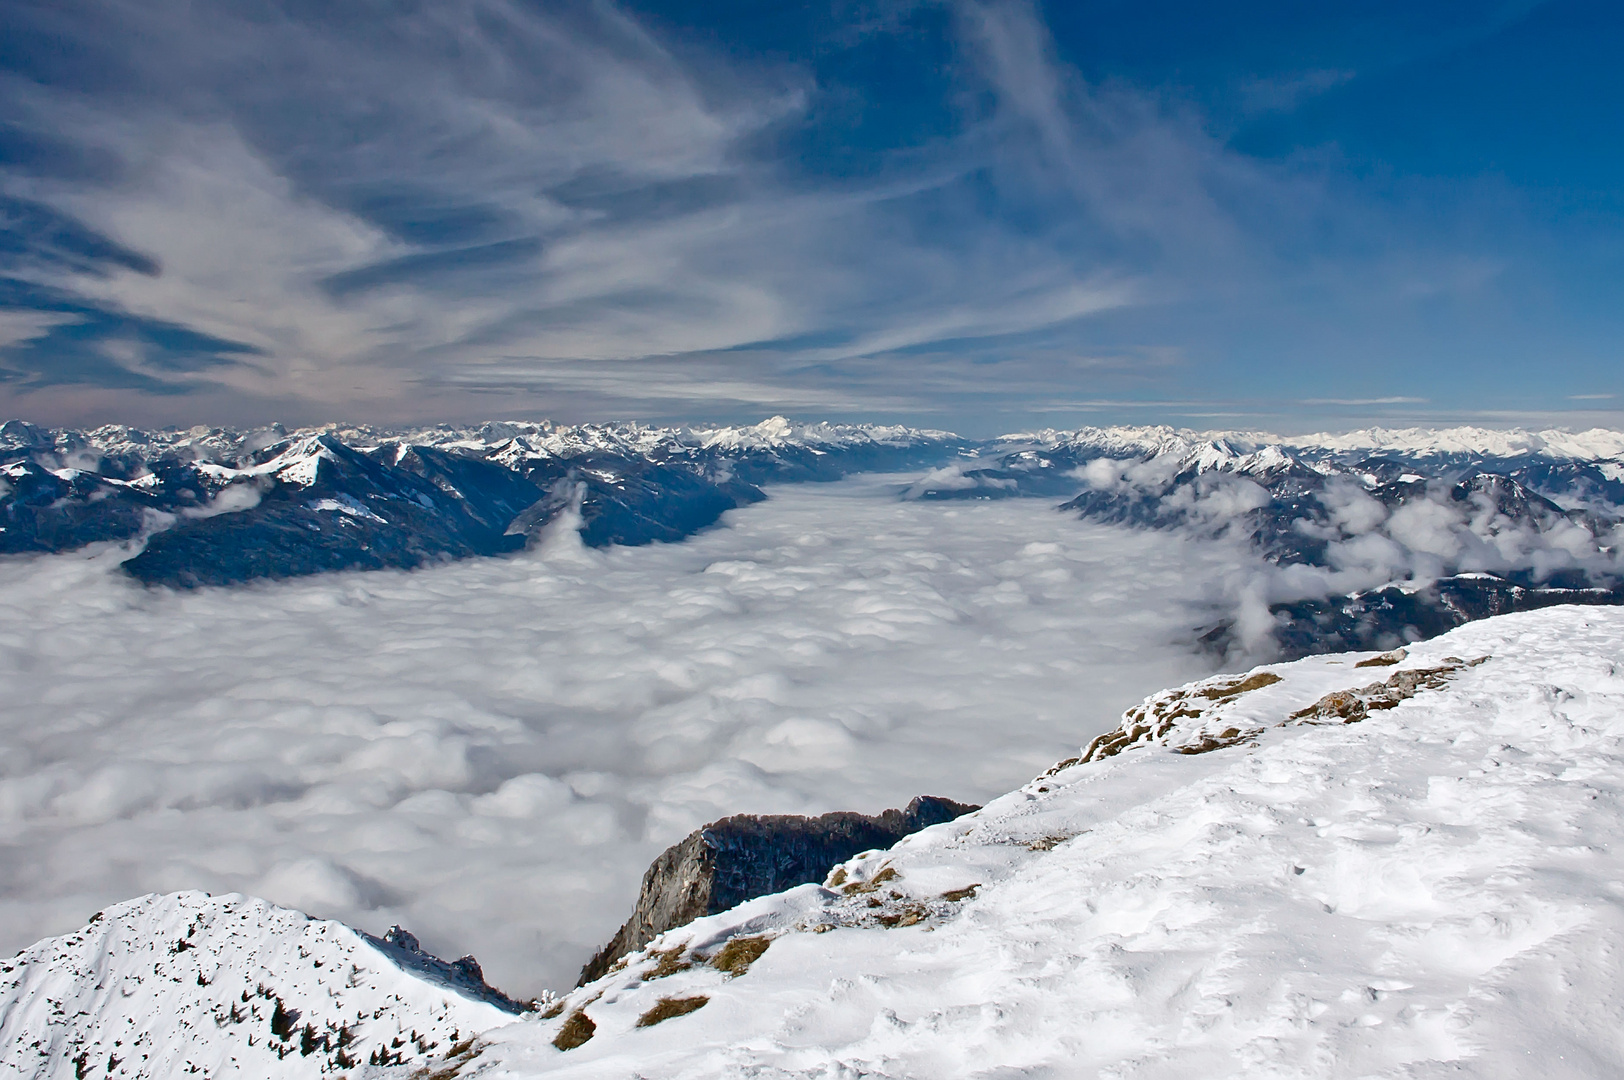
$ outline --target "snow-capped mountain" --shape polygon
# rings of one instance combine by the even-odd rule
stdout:
[[[1299,655],[1353,648],[1392,648],[1477,618],[1558,603],[1624,604],[1624,434],[1608,431],[1384,430],[1284,438],[1256,432],[1196,432],[1159,426],[1043,431],[972,443],[945,432],[864,425],[803,424],[776,417],[747,427],[692,428],[504,422],[391,431],[364,427],[239,432],[202,428],[154,433],[113,426],[82,432],[45,430],[15,421],[0,427],[0,552],[58,551],[96,541],[141,541],[123,568],[145,583],[175,586],[222,585],[341,569],[410,568],[441,560],[513,552],[557,520],[569,520],[589,546],[682,540],[738,507],[764,498],[763,483],[833,480],[857,471],[923,469],[905,497],[938,500],[1037,496],[1090,520],[1246,544],[1265,565],[1234,606],[1247,610],[1192,629],[1205,648],[1227,655]]]
[[[335,570],[418,566],[433,560],[512,552],[563,513],[577,514],[582,540],[592,546],[678,540],[714,523],[725,511],[763,498],[761,483],[834,479],[859,470],[906,468],[941,457],[962,443],[947,433],[890,427],[799,424],[775,417],[751,427],[692,430],[623,425],[563,425],[492,422],[475,428],[437,427],[392,432],[355,426],[289,432],[277,427],[251,432],[205,429],[148,433],[114,425],[85,432],[41,429],[16,421],[0,426],[0,553],[58,551],[94,542],[145,539],[124,568],[145,583],[178,586],[217,585]]]
[[[1321,656],[1203,680],[1154,694],[1075,756],[980,810],[835,866],[826,878],[669,930],[595,980],[520,1016],[481,989],[464,965],[399,962],[379,940],[240,897],[148,897],[110,909],[80,932],[39,944],[6,964],[0,991],[0,1068],[16,1076],[187,1075],[323,1076],[386,1048],[428,1066],[401,1076],[623,1078],[1108,1076],[1499,1077],[1603,1078],[1624,1072],[1624,912],[1619,903],[1624,809],[1624,610],[1567,607],[1484,620],[1399,651]]]
[[[1147,456],[1170,453],[1188,454],[1209,445],[1223,447],[1219,453],[1249,454],[1273,445],[1326,453],[1392,454],[1412,458],[1458,457],[1484,459],[1508,459],[1539,456],[1557,460],[1612,460],[1624,457],[1624,433],[1598,428],[1578,433],[1561,430],[1492,429],[1475,427],[1390,429],[1374,428],[1347,432],[1284,436],[1255,431],[1196,431],[1157,425],[1147,426],[1088,427],[1070,431],[1053,429],[1005,435],[995,442],[1017,446],[1026,444],[1087,446],[1111,457]]]
[[[1259,579],[1256,599],[1267,611],[1260,623],[1286,656],[1351,648],[1384,648],[1435,634],[1473,618],[1560,603],[1624,603],[1624,436],[1614,432],[1378,431],[1284,439],[1257,433],[1197,433],[1160,427],[1093,429],[1005,437],[923,477],[909,492],[933,500],[1035,495],[1063,499],[1061,509],[1091,520],[1245,541],[1275,570]],[[1244,636],[1232,618],[1208,629],[1206,641],[1223,650]]]
[[[412,935],[398,930],[381,939],[251,898],[187,892],[140,898],[112,906],[73,934],[43,941],[0,965],[0,1075],[31,1078],[308,1077],[346,1073],[369,1066],[413,1064],[445,1055],[474,1034],[510,1021],[523,1007],[485,985],[472,957],[448,964],[420,951]]]
[[[1624,611],[1565,608],[1479,622],[1401,653],[1329,655],[1203,681],[1156,695],[1076,758],[977,812],[842,864],[825,879],[668,932],[617,970],[556,1002],[547,1015],[487,1032],[446,1063],[451,1075],[470,1077],[981,1077],[994,1076],[1611,1077],[1624,1073],[1624,911],[1618,902],[1624,859],[1613,840],[1624,826]]]

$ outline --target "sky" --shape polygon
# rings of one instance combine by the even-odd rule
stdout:
[[[496,0],[372,3],[11,0],[0,8],[0,414],[48,424],[385,423],[494,417],[733,421],[772,415],[908,422],[974,434],[1119,422],[1286,431],[1461,422],[1575,427],[1624,424],[1624,194],[1624,8],[1599,2],[1034,3],[1029,0],[545,3]]]

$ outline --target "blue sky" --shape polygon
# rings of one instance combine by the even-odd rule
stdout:
[[[730,420],[766,415],[901,420],[974,432],[1121,422],[1294,430],[1446,422],[1586,425],[1623,423],[1624,7],[1599,3],[1251,3],[1092,2],[546,3],[486,0],[397,3],[9,2],[0,9],[0,413],[51,423],[400,421],[504,416]]]

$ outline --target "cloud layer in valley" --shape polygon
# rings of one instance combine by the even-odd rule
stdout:
[[[902,484],[873,479],[785,488],[684,544],[586,552],[565,532],[520,557],[471,561],[409,573],[348,574],[231,590],[147,591],[116,572],[116,550],[4,561],[0,573],[0,952],[75,926],[100,905],[140,893],[192,887],[244,891],[379,931],[399,920],[444,954],[476,953],[495,983],[518,994],[564,983],[628,912],[640,874],[651,856],[702,822],[731,812],[875,811],[926,792],[974,801],[1007,791],[1111,724],[1142,694],[1211,669],[1190,647],[1190,635],[1256,567],[1253,558],[1225,543],[1088,525],[1033,499],[947,504],[898,500]]]

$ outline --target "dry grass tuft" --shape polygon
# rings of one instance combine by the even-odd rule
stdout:
[[[638,1019],[636,1026],[640,1028],[652,1026],[666,1020],[693,1012],[707,1004],[709,1000],[708,996],[699,995],[687,997],[672,997],[662,998]]]
[[[896,910],[888,912],[877,917],[877,921],[886,928],[897,928],[911,926],[924,921],[929,915],[928,909],[918,904],[907,904]]]
[[[1212,700],[1220,700],[1230,698],[1249,691],[1258,689],[1281,682],[1281,677],[1271,672],[1260,672],[1238,682],[1224,686],[1212,687],[1200,691],[1200,696]]]
[[[595,1033],[596,1025],[583,1011],[577,1010],[566,1019],[553,1041],[553,1045],[562,1052],[579,1046],[590,1040]]]
[[[475,1038],[470,1038],[454,1044],[446,1054],[443,1063],[430,1071],[412,1074],[419,1080],[455,1080],[460,1074],[463,1067],[478,1058],[483,1051],[484,1047],[475,1048]]]
[[[1058,762],[1042,774],[1040,779],[1051,777],[1068,768],[1079,763],[1082,759],[1076,755],[1062,760]]]
[[[654,968],[641,976],[644,982],[666,977],[694,967],[694,959],[686,954],[685,947],[679,946],[665,951],[651,950],[649,955],[657,960]]]
[[[1230,727],[1217,735],[1203,734],[1197,742],[1175,747],[1176,752],[1188,755],[1200,754],[1239,744],[1262,733],[1262,729],[1243,730],[1235,727]]]
[[[1025,845],[1030,851],[1046,852],[1068,841],[1074,837],[1063,835],[1048,835],[1029,841]]]
[[[1353,690],[1337,691],[1326,695],[1308,707],[1291,714],[1290,720],[1309,723],[1329,722],[1354,723],[1366,719],[1370,712],[1391,709],[1424,690],[1441,689],[1461,670],[1477,666],[1487,661],[1490,657],[1485,656],[1469,661],[1447,656],[1438,667],[1399,671],[1384,681]]]
[[[711,966],[731,976],[735,977],[745,974],[753,963],[766,951],[770,944],[770,938],[759,935],[755,936],[731,938],[710,960]]]
[[[885,866],[872,878],[865,882],[853,882],[845,885],[843,892],[848,895],[865,894],[877,891],[879,886],[900,876],[896,870],[889,866]]]

